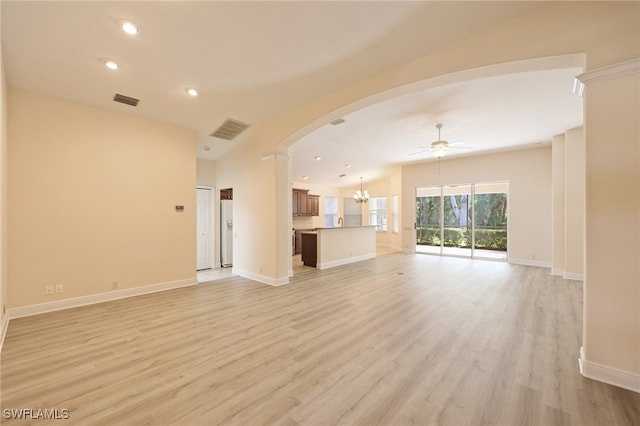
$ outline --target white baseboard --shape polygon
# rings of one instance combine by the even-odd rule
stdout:
[[[284,285],[289,284],[289,276],[277,278],[275,278],[247,271],[242,270],[234,267],[232,271],[234,275],[238,275],[248,279],[272,286],[280,286]],[[290,271],[291,273],[294,271]]]
[[[9,321],[8,316],[9,315],[5,315],[1,326],[2,327],[0,331],[0,354],[2,351],[2,349],[7,330]]]
[[[616,369],[586,360],[584,356],[584,348],[580,346],[580,358],[578,359],[580,372],[584,377],[609,384],[615,386],[640,393],[640,374],[633,373]]]
[[[414,254],[414,250],[412,249],[402,249],[401,252],[405,254]]]
[[[564,279],[573,280],[583,281],[585,279],[584,278],[583,274],[573,273],[566,272],[562,275]]]
[[[565,272],[564,271],[563,269],[552,268],[551,273],[551,275],[555,276],[559,276],[564,277]]]
[[[339,266],[356,262],[374,258],[376,257],[376,253],[367,253],[367,254],[356,256],[346,258],[333,261],[318,263],[316,267],[321,270]]]
[[[109,292],[77,297],[21,307],[16,308],[12,308],[7,311],[7,317],[11,319],[40,314],[60,310],[83,306],[152,293],[189,286],[197,284],[197,276],[191,278],[125,289],[116,290]]]
[[[508,263],[521,265],[547,268],[551,268],[551,266],[552,266],[550,261],[546,261],[529,259],[516,259],[509,257],[508,262]]]

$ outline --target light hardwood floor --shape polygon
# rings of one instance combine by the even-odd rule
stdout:
[[[640,395],[581,377],[576,363],[581,342],[582,283],[551,277],[548,270],[496,262],[417,255],[389,254],[366,261],[322,271],[308,270],[297,274],[290,285],[274,288],[237,277],[223,281],[10,321],[2,356],[2,408],[46,408],[69,409],[70,419],[57,424],[92,425],[203,425],[208,424],[277,425],[640,425]],[[57,423],[38,419],[37,425]]]

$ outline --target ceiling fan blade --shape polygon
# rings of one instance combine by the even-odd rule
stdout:
[[[424,151],[420,151],[408,154],[408,156],[412,156],[417,155],[424,153],[429,152],[429,150],[422,150]]]
[[[456,141],[458,142],[450,143],[449,146],[452,147],[461,147],[459,146],[464,145],[464,142],[460,141]]]

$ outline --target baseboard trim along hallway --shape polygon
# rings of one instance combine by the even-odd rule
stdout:
[[[192,278],[148,285],[124,289],[115,290],[108,292],[66,299],[39,304],[9,309],[7,312],[7,319],[11,319],[29,316],[88,305],[137,296],[168,290],[189,286],[197,284],[197,277]]]

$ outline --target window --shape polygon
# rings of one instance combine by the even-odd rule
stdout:
[[[392,215],[392,232],[396,234],[399,233],[399,195],[395,194],[393,195],[392,196],[392,207],[391,211]]]
[[[362,226],[362,208],[361,204],[356,202],[353,198],[343,198],[344,206],[344,226]]]
[[[369,201],[369,224],[375,226],[377,231],[387,231],[387,197],[371,197]]]
[[[336,227],[338,218],[338,197],[325,197],[325,210],[324,214],[325,218],[324,223],[325,221],[325,227]]]

